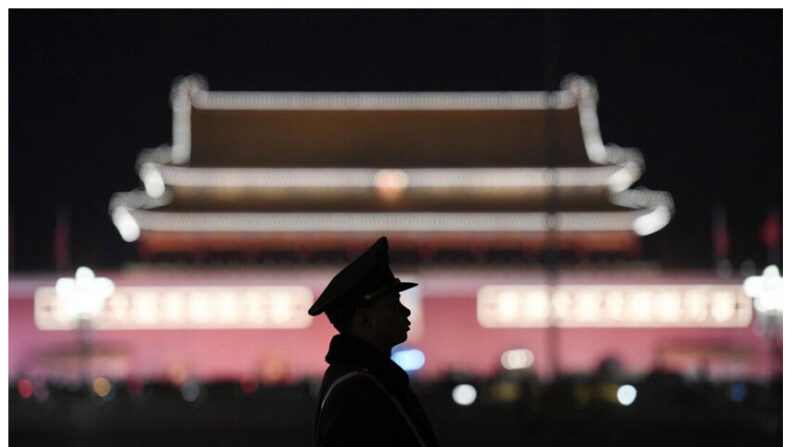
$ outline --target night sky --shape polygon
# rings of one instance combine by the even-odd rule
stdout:
[[[11,223],[11,270],[53,270],[53,231],[58,213],[70,215],[72,265],[113,268],[135,260],[135,246],[121,240],[107,213],[110,195],[140,186],[134,164],[140,150],[171,142],[170,87],[176,76],[197,73],[206,77],[211,90],[356,91],[557,90],[564,75],[575,72],[595,78],[600,94],[598,113],[604,142],[641,150],[647,169],[635,186],[671,192],[677,211],[668,227],[644,239],[644,258],[671,268],[709,268],[713,262],[713,209],[725,207],[734,267],[747,258],[763,266],[767,258],[758,232],[769,212],[782,209],[783,93],[782,11],[469,11],[9,11],[9,216]]]

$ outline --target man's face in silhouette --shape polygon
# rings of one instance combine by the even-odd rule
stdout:
[[[375,298],[373,304],[359,311],[362,325],[366,328],[370,342],[387,349],[403,342],[407,339],[407,334],[410,324],[408,318],[411,312],[400,301],[400,293],[392,292]]]

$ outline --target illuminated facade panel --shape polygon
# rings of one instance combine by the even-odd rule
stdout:
[[[477,319],[483,327],[548,327],[552,325],[563,327],[747,327],[752,318],[752,299],[744,294],[740,286],[711,285],[569,285],[556,287],[521,285],[489,285],[480,288],[477,294]]]
[[[267,287],[117,287],[99,314],[92,322],[92,328],[98,330],[160,329],[296,329],[308,327],[312,320],[305,310],[315,301],[311,290],[303,286],[271,286]],[[35,294],[34,316],[37,327],[42,330],[70,330],[78,326],[70,310],[73,304],[56,296],[54,288],[38,288]]]
[[[149,287],[139,286],[135,287],[117,287],[91,322],[91,328],[97,330],[221,329],[302,329],[311,325],[312,319],[307,312],[314,300],[311,289],[304,286],[223,286],[211,287],[199,286]],[[34,298],[34,320],[39,330],[73,330],[79,326],[74,311],[76,300],[60,299],[53,288],[43,287],[36,290]],[[410,319],[412,329],[409,334],[409,341],[421,338],[423,331],[422,322],[421,287],[401,292],[402,301],[411,312]]]

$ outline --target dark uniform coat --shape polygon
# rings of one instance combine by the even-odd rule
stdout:
[[[362,340],[349,335],[341,334],[332,338],[326,360],[330,365],[325,374],[320,390],[318,411],[316,418],[314,443],[315,447],[398,446],[414,446],[437,447],[438,443],[427,418],[415,395],[409,388],[407,374],[386,355]]]

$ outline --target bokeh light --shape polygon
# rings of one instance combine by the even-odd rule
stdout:
[[[738,403],[743,401],[745,399],[747,392],[747,386],[743,383],[737,383],[733,384],[730,390],[730,399],[733,401]]]
[[[188,381],[183,384],[180,388],[181,393],[184,400],[188,402],[195,402],[198,398],[200,394],[200,390],[199,385],[196,381]]]
[[[534,355],[529,349],[512,349],[504,352],[501,356],[501,363],[504,368],[510,370],[522,369],[529,368],[534,363]]]
[[[633,385],[626,384],[619,387],[617,391],[616,396],[618,401],[621,405],[628,406],[632,404],[635,400],[637,396],[637,390]]]
[[[23,379],[18,380],[17,384],[17,388],[21,396],[25,398],[29,398],[33,394],[34,390],[34,386],[31,380],[23,378]]]
[[[467,384],[460,384],[455,387],[452,392],[452,397],[455,403],[462,406],[466,406],[470,405],[474,403],[477,397],[477,391],[473,385]]]
[[[252,393],[257,390],[259,386],[259,382],[256,377],[250,376],[244,376],[240,382],[242,391],[246,393]]]
[[[108,379],[103,377],[98,377],[93,380],[93,390],[98,396],[103,398],[109,395],[112,389],[112,387]]]
[[[391,359],[401,367],[404,371],[415,371],[420,369],[425,363],[425,355],[420,349],[406,349],[404,350],[399,350],[392,354]]]
[[[142,395],[144,388],[144,384],[142,380],[136,377],[132,377],[127,380],[127,384],[128,392],[132,395]]]

